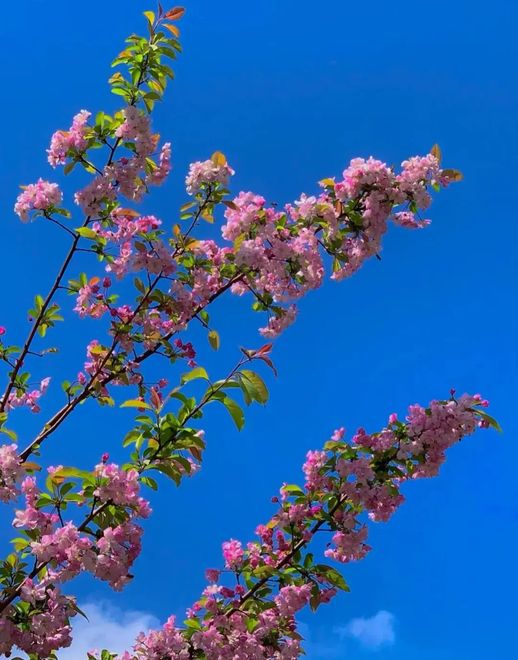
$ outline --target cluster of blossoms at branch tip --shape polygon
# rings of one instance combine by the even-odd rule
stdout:
[[[154,660],[165,657],[188,658],[201,656],[211,660],[224,660],[254,658],[298,658],[302,652],[300,637],[296,630],[295,615],[309,603],[314,608],[330,601],[339,589],[348,589],[337,569],[318,562],[307,550],[312,538],[320,531],[331,531],[332,537],[324,552],[326,557],[344,563],[361,559],[370,549],[366,542],[368,521],[386,521],[404,501],[399,489],[405,481],[436,475],[448,449],[463,437],[488,424],[486,414],[481,410],[489,404],[478,395],[465,395],[445,401],[434,401],[426,408],[416,405],[410,407],[405,421],[401,422],[395,414],[390,416],[387,426],[377,433],[369,434],[361,428],[348,443],[344,439],[344,429],[337,429],[323,450],[309,452],[303,467],[305,486],[285,485],[281,488],[278,511],[266,525],[259,525],[256,531],[259,540],[245,545],[233,538],[222,545],[225,570],[210,569],[205,573],[209,584],[198,601],[187,612],[187,627],[178,627],[172,616],[161,630],[139,635],[132,651],[116,657],[120,660]]]
[[[31,412],[36,413],[40,412],[39,401],[42,395],[44,395],[47,390],[51,380],[49,376],[40,381],[39,388],[32,390],[14,389],[9,395],[5,407],[6,411],[25,406],[27,406]]]
[[[189,195],[195,195],[205,188],[218,185],[225,187],[228,183],[229,179],[235,172],[227,163],[218,163],[211,159],[204,161],[198,161],[191,164],[186,179],[186,189]]]
[[[30,213],[34,211],[47,211],[60,204],[62,200],[62,194],[57,183],[51,183],[40,178],[36,183],[25,186],[23,190],[17,198],[14,208],[15,212],[23,222],[27,222],[30,218]]]
[[[91,115],[90,111],[82,110],[73,117],[72,125],[68,131],[58,130],[52,135],[50,147],[47,151],[48,157],[48,161],[52,167],[65,164],[67,157],[77,155],[81,155],[87,147],[88,143],[86,136],[89,129],[87,122]]]
[[[229,287],[234,294],[252,293],[256,300],[256,309],[269,312],[268,324],[259,330],[265,337],[274,338],[295,320],[297,312],[296,300],[322,284],[324,273],[324,253],[333,258],[333,279],[340,279],[355,272],[367,258],[378,255],[381,249],[381,240],[390,219],[402,226],[413,228],[425,227],[428,221],[416,218],[417,209],[426,209],[430,203],[429,186],[447,185],[450,179],[442,173],[437,156],[430,154],[404,161],[400,175],[381,161],[373,159],[354,159],[344,171],[342,180],[327,179],[320,182],[325,190],[317,197],[304,196],[283,210],[267,206],[264,198],[251,192],[242,192],[227,205],[221,230],[223,239],[233,244],[221,247],[213,240],[196,240],[190,248],[171,245],[161,238],[160,220],[152,216],[141,216],[127,209],[117,208],[104,218],[93,223],[91,228],[105,245],[114,246],[118,253],[108,259],[106,270],[120,279],[131,273],[144,272],[161,280],[171,280],[161,306],[154,305],[153,311],[144,307],[136,313],[125,314],[126,306],[111,310],[115,324],[130,322],[139,334],[155,337],[153,341],[145,340],[146,349],[158,345],[156,337],[168,337],[184,328],[193,316],[193,310],[200,310]],[[192,164],[187,179],[187,192],[198,195],[200,210],[220,198],[233,171],[223,158],[214,158]],[[100,291],[100,283],[84,285],[79,292],[76,308],[80,315],[98,318],[108,311],[108,291]],[[148,131],[147,119],[131,107],[119,129],[119,137],[133,139],[143,153],[151,149],[154,139]],[[122,340],[127,350],[133,345],[129,335]]]
[[[0,618],[0,651],[5,657],[9,657],[14,647],[41,658],[48,658],[56,649],[70,646],[72,640],[70,619],[77,614],[77,609],[73,598],[63,595],[59,589],[42,583],[36,583],[31,579],[26,579],[22,590],[21,602],[25,609],[20,608],[20,616],[23,621],[23,612],[33,610],[35,614],[30,617],[30,625],[18,626],[11,619],[4,617]]]
[[[4,502],[8,502],[16,498],[19,492],[18,485],[25,473],[24,467],[18,454],[18,446],[14,444],[0,446],[0,501]]]
[[[158,164],[152,161],[151,157],[157,147],[159,136],[151,132],[150,117],[134,106],[128,106],[121,112],[121,122],[115,133],[117,140],[128,147],[129,155],[109,162],[98,175],[84,188],[75,194],[75,201],[88,216],[94,216],[102,212],[106,205],[113,204],[119,195],[133,201],[140,201],[150,185],[159,185],[164,181],[171,169],[171,144],[166,142],[161,150]]]
[[[136,470],[123,470],[116,465],[107,463],[108,457],[103,455],[103,461],[96,466],[89,479],[83,483],[83,490],[69,496],[72,485],[64,489],[64,475],[68,472],[61,466],[48,468],[49,478],[62,499],[81,504],[91,504],[91,512],[82,525],[78,526],[71,521],[64,522],[59,511],[52,504],[53,496],[41,490],[33,476],[25,476],[20,486],[26,505],[17,511],[12,525],[27,536],[26,550],[36,561],[35,570],[23,580],[20,589],[20,605],[7,607],[0,618],[0,652],[8,655],[14,645],[28,653],[37,653],[41,658],[71,643],[69,620],[76,612],[73,600],[61,594],[58,586],[85,571],[110,584],[114,589],[119,590],[131,579],[130,570],[141,549],[142,528],[134,522],[151,514],[149,503],[139,495],[138,474]],[[0,446],[0,496],[4,501],[18,495],[17,484],[24,474],[15,445]],[[31,614],[26,625],[18,626],[20,607]],[[105,512],[111,515],[104,520]]]
[[[125,471],[120,469],[116,464],[109,464],[102,462],[95,467],[94,474],[97,480],[97,486],[93,493],[95,498],[104,503],[110,502],[118,506],[129,507],[133,509],[139,517],[145,518],[149,516],[150,512],[149,503],[143,498],[139,496],[140,489],[138,472],[133,469]]]

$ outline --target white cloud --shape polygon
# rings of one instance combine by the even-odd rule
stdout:
[[[88,620],[78,614],[73,620],[73,643],[70,647],[59,652],[59,660],[85,660],[87,652],[94,649],[101,650],[105,648],[111,651],[120,653],[126,650],[130,650],[138,633],[159,627],[160,623],[156,617],[149,613],[137,611],[124,611],[105,602],[98,603],[88,603],[79,606],[87,616]]]
[[[380,610],[376,614],[369,618],[353,618],[346,626],[335,627],[334,632],[339,635],[341,639],[348,637],[352,637],[359,641],[363,646],[371,650],[376,650],[384,646],[395,644],[395,632],[394,628],[395,618],[393,614],[385,610]]]

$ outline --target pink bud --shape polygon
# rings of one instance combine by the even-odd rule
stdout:
[[[205,573],[205,576],[208,582],[215,583],[218,581],[220,575],[220,571],[216,569],[207,569]]]

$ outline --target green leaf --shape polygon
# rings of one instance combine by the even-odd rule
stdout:
[[[288,493],[296,495],[305,495],[305,494],[302,488],[295,484],[288,484],[282,486],[282,490]]]
[[[95,231],[88,227],[80,227],[75,229],[76,233],[78,233],[81,237],[86,238],[93,239],[97,238],[97,234]]]
[[[267,402],[269,397],[268,390],[263,380],[256,372],[249,370],[242,370],[240,373],[242,386],[246,389],[251,399],[263,404]]]
[[[63,467],[56,471],[52,473],[52,478],[56,477],[56,481],[60,480],[66,477],[73,478],[88,479],[92,480],[93,478],[92,473],[85,470],[83,470],[70,466],[66,467]]]
[[[330,566],[318,564],[312,567],[312,572],[318,575],[324,576],[328,582],[340,589],[346,591],[351,591],[340,572],[334,568]]]
[[[487,413],[481,410],[477,409],[475,409],[477,414],[485,421],[489,424],[489,426],[501,433],[503,433],[503,430],[498,421]]]
[[[138,399],[132,399],[124,402],[119,406],[122,408],[135,408],[148,409],[152,410],[153,408],[150,404],[144,401],[142,401]]]
[[[24,538],[20,537],[18,538],[12,539],[11,542],[13,545],[16,551],[19,552],[24,549],[29,545],[29,542],[27,538]]]
[[[273,566],[267,565],[263,565],[265,566],[259,566],[253,570],[253,575],[258,578],[261,579],[268,577],[269,577],[275,572],[275,568]]]
[[[145,484],[153,490],[156,491],[158,490],[158,485],[156,481],[155,480],[148,476],[144,476],[140,478],[141,483]]]
[[[159,463],[151,465],[149,469],[154,470],[161,472],[170,478],[179,486],[181,479],[182,476],[179,470],[175,467],[167,463]]]
[[[215,330],[210,330],[208,334],[208,340],[210,345],[214,350],[218,350],[220,346],[220,338],[218,332]]]
[[[242,409],[237,403],[236,401],[225,395],[219,399],[227,409],[231,416],[238,430],[240,430],[244,427],[245,419],[244,413]]]
[[[196,367],[187,373],[182,375],[181,379],[181,383],[184,384],[196,379],[203,379],[209,381],[208,375],[205,369],[199,366],[200,367]]]
[[[8,429],[5,427],[0,427],[0,432],[8,436],[11,440],[16,441],[17,439],[17,435],[15,431]]]

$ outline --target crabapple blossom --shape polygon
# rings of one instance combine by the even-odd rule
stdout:
[[[88,127],[87,123],[91,113],[86,110],[82,110],[74,116],[72,124],[68,131],[59,130],[54,133],[51,139],[50,147],[47,151],[48,157],[48,161],[52,167],[65,164],[67,158],[72,151],[75,154],[81,154],[87,147],[87,142],[86,135],[88,131]]]
[[[14,208],[15,212],[23,222],[29,221],[31,212],[47,211],[60,204],[62,200],[62,194],[58,184],[49,182],[40,178],[37,182],[23,187],[24,188],[17,198]]]
[[[15,499],[18,494],[18,489],[17,485],[25,473],[24,467],[18,453],[18,446],[14,444],[0,446],[0,501],[5,502]]]
[[[234,175],[234,170],[225,163],[222,164],[216,163],[211,159],[202,162],[198,161],[191,164],[186,179],[186,189],[189,195],[194,195],[200,192],[203,187],[207,187],[213,185],[219,185],[226,186],[230,176]]]

